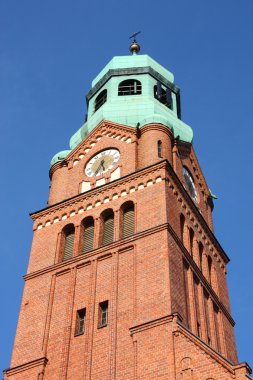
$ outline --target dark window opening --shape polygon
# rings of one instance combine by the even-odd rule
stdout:
[[[194,233],[192,229],[190,227],[190,253],[193,257],[193,251],[194,237]]]
[[[84,308],[79,310],[78,309],[76,316],[76,320],[75,335],[80,335],[84,333],[85,327],[85,323],[86,309]]]
[[[94,106],[95,113],[107,100],[107,90],[103,90],[97,97],[95,100],[95,108]]]
[[[165,89],[163,88],[161,83],[159,82],[156,83],[158,84],[154,86],[154,96],[156,99],[167,107],[171,109],[172,107],[172,94],[170,89],[168,88]]]
[[[132,80],[126,80],[121,82],[118,87],[118,94],[119,96],[136,95],[140,95],[142,92],[142,88],[141,83],[140,81],[131,79]]]
[[[201,336],[201,327],[199,322],[197,322],[197,334],[200,338]]]
[[[99,304],[99,322],[98,327],[103,327],[107,326],[108,322],[108,301],[104,301]]]
[[[185,244],[184,237],[185,222],[185,218],[181,213],[180,218],[180,228],[181,236],[181,240],[183,243],[184,244]]]
[[[158,157],[161,158],[162,158],[162,142],[159,140],[157,144],[158,153]]]
[[[203,260],[203,246],[201,242],[199,244],[199,267],[202,272]]]
[[[208,270],[209,282],[212,286],[212,260],[210,256],[208,256]]]

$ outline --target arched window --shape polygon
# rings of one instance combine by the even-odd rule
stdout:
[[[212,260],[210,256],[208,256],[208,271],[209,281],[212,286],[212,267],[213,263],[212,265]]]
[[[94,108],[95,112],[106,102],[107,98],[107,91],[106,89],[102,91],[101,91],[97,97],[96,96],[95,102],[95,106]]]
[[[109,209],[104,212],[102,216],[102,221],[103,225],[102,230],[102,244],[103,246],[109,244],[113,242],[114,238],[114,215],[113,210]]]
[[[65,226],[65,227],[63,231],[63,237],[64,241],[63,246],[63,261],[70,259],[73,255],[74,239],[75,232],[75,228],[73,224],[72,224]]]
[[[162,142],[160,139],[157,143],[158,157],[161,158],[162,158]]]
[[[167,107],[170,108],[172,107],[172,99],[171,90],[168,88],[164,89],[161,83],[162,82],[157,82],[157,85],[154,86],[154,96],[156,99]]]
[[[83,238],[82,253],[85,253],[90,251],[93,249],[94,237],[94,221],[92,217],[88,217],[83,221],[82,225],[83,229]]]
[[[127,203],[122,206],[122,238],[124,238],[133,235],[135,231],[135,220],[134,205],[132,202],[128,202],[130,203]]]
[[[139,95],[142,93],[142,89],[141,82],[135,79],[128,79],[130,80],[125,80],[120,83],[118,87],[118,94],[119,96],[134,95]]]

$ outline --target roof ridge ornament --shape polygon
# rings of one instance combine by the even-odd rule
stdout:
[[[129,48],[129,50],[133,53],[131,54],[136,55],[140,50],[140,46],[137,42],[136,40],[136,36],[142,32],[140,30],[139,32],[135,32],[129,37],[130,39],[133,38],[133,41]]]

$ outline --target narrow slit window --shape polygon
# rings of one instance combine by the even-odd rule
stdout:
[[[194,237],[194,233],[192,229],[190,229],[190,253],[192,257],[193,255],[193,249]]]
[[[158,157],[161,158],[162,158],[162,142],[159,140],[157,144],[158,153]]]
[[[99,304],[99,322],[98,327],[103,327],[107,326],[108,322],[108,301],[104,301]]]
[[[84,308],[79,310],[78,309],[76,316],[76,320],[75,335],[79,335],[84,334],[85,329],[85,325],[86,309]]]

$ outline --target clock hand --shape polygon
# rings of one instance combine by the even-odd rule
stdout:
[[[101,163],[100,163],[94,174],[97,175],[98,171],[99,172],[101,165]]]
[[[106,170],[104,166],[104,160],[101,161],[101,165],[104,171],[105,170]]]
[[[102,160],[99,165],[96,171],[95,170],[95,174],[96,176],[102,166],[103,171],[104,170],[105,170],[104,164],[104,160]]]

